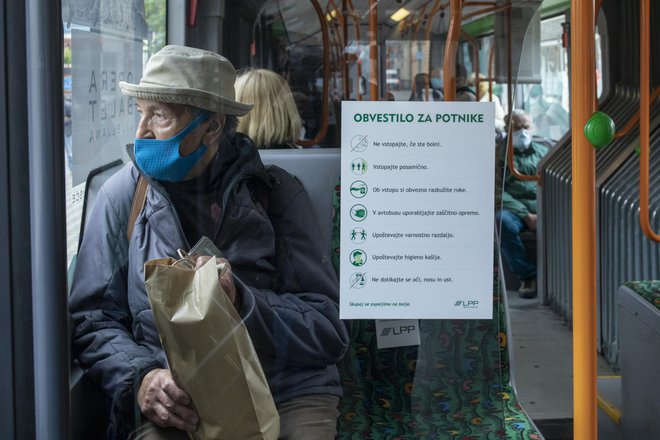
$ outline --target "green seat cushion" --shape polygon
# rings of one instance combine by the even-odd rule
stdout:
[[[340,365],[344,395],[340,403],[341,415],[338,424],[339,439],[447,439],[473,440],[510,438],[523,439],[542,439],[522,410],[509,383],[507,339],[495,320],[420,320],[420,346],[377,349],[374,320],[350,320],[351,342],[348,354]],[[495,317],[503,313],[499,296],[494,296]]]
[[[625,283],[625,285],[634,291],[646,300],[660,310],[660,280],[651,280],[649,281],[634,281]]]

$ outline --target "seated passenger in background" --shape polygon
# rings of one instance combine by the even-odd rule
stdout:
[[[499,155],[500,159],[497,169],[506,173],[502,190],[501,210],[496,213],[497,223],[500,227],[501,250],[505,261],[511,271],[521,282],[519,293],[522,298],[533,298],[537,295],[536,266],[535,262],[527,258],[520,234],[523,230],[536,231],[537,218],[536,209],[536,193],[537,185],[535,181],[520,180],[509,173],[506,166],[505,153]],[[531,129],[531,118],[524,111],[515,109],[510,116],[512,144],[515,152],[514,163],[517,170],[524,175],[537,175],[537,166],[548,150],[545,146],[532,141]]]
[[[429,77],[428,73],[419,73],[415,75],[414,80],[413,89],[410,96],[409,101],[426,101],[426,93],[428,89],[429,85]]]
[[[466,68],[461,64],[456,64],[455,80],[456,84],[456,101],[462,101],[473,102],[477,101],[477,97],[475,93],[468,85],[468,74]]]
[[[432,92],[433,101],[443,101],[444,99],[443,71],[439,66],[435,66],[437,67],[432,68],[430,76],[430,84]]]
[[[308,96],[301,92],[295,91],[292,94],[298,113],[301,118],[302,122],[301,135],[298,137],[305,140],[314,138],[318,132],[317,124],[311,102]]]
[[[301,148],[296,143],[297,139],[302,139],[302,120],[289,85],[281,75],[266,69],[250,69],[240,73],[236,80],[235,88],[237,101],[243,103],[252,103],[254,107],[251,112],[239,118],[237,132],[245,134],[252,139],[259,149],[274,149]]]
[[[212,52],[180,46],[167,46],[150,58],[139,84],[119,83],[123,94],[134,97],[140,118],[134,144],[127,151],[133,160],[107,181],[98,194],[79,253],[68,307],[74,321],[72,348],[86,375],[104,390],[109,408],[107,438],[124,439],[136,428],[136,407],[144,418],[143,435],[172,439],[188,439],[187,432],[194,432],[200,419],[189,396],[173,380],[150,307],[144,280],[144,262],[156,258],[177,257],[177,249],[189,250],[203,235],[211,239],[224,257],[217,260],[232,265],[219,281],[248,329],[280,415],[281,439],[335,439],[338,401],[342,393],[337,365],[348,347],[347,330],[338,313],[338,281],[330,261],[328,244],[319,242],[318,227],[307,191],[287,172],[277,167],[265,168],[251,139],[235,132],[237,117],[247,114],[253,106],[235,101],[235,71],[230,61]],[[144,207],[138,216],[129,241],[126,233],[137,181],[141,174],[149,184]],[[292,137],[300,127],[293,122],[287,127]],[[230,401],[238,396],[222,396]]]

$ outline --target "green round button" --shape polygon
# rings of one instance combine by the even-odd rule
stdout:
[[[589,141],[594,147],[599,148],[605,146],[611,142],[615,133],[615,124],[611,117],[605,113],[599,111],[596,112],[590,117],[585,125],[584,130],[585,135]]]

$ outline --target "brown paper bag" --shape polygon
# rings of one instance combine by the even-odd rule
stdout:
[[[173,377],[178,386],[190,395],[193,405],[200,417],[199,427],[192,437],[199,440],[238,440],[259,439],[276,440],[279,434],[279,417],[263,371],[245,326],[219,283],[215,257],[196,271],[185,265],[175,264],[176,260],[168,258],[148,261],[145,265],[145,282],[154,317]]]

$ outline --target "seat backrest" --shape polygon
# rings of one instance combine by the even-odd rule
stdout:
[[[101,187],[105,182],[109,178],[123,166],[123,162],[120,158],[114,161],[94,169],[89,172],[86,182],[85,191],[81,220],[78,249],[82,241],[83,234],[94,204],[96,198]]]
[[[324,243],[330,243],[331,239],[333,212],[333,188],[337,184],[340,174],[340,165],[341,161],[340,148],[329,149],[293,149],[271,150],[260,150],[260,154],[264,164],[274,164],[284,169],[294,176],[303,184],[309,195],[319,223],[322,238]]]

